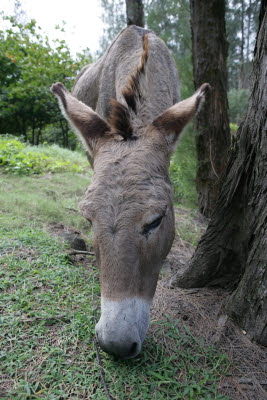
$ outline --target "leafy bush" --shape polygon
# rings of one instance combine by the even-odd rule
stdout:
[[[48,140],[42,133],[47,125],[59,126],[58,133],[52,136],[52,140],[56,139],[58,143],[66,145],[75,145],[76,139],[68,130],[68,125],[62,118],[56,99],[51,94],[49,88],[53,82],[61,81],[69,90],[74,82],[75,77],[84,65],[93,61],[88,48],[73,58],[65,40],[57,39],[51,42],[34,20],[23,22],[16,16],[6,16],[0,11],[0,110],[1,122],[0,131],[2,135],[7,131],[14,134],[18,133],[31,136],[32,143],[39,143],[39,140]],[[18,9],[20,13],[20,7],[17,3]],[[67,135],[71,137],[66,139]],[[56,29],[60,29],[59,25]]]
[[[21,150],[22,150],[24,146],[23,145],[19,140],[10,138],[9,140],[8,136],[6,139],[0,139],[0,164],[4,164],[8,163],[8,159],[9,161],[15,153],[16,154]]]
[[[3,136],[0,140],[0,166],[3,166],[4,172],[9,172],[21,175],[26,175],[47,173],[66,172],[81,173],[88,170],[88,164],[85,157],[80,153],[62,149],[58,145],[34,147],[23,143],[16,138],[8,136]]]
[[[232,135],[236,135],[238,129],[238,125],[233,123],[230,123],[230,130]]]

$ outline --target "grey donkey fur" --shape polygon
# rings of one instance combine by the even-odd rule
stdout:
[[[131,26],[120,33],[102,58],[92,66],[85,67],[78,76],[71,95],[61,83],[54,84],[50,90],[57,96],[63,113],[81,140],[94,167],[94,176],[80,205],[81,212],[93,225],[93,244],[100,272],[101,292],[101,317],[96,327],[96,333],[102,349],[121,358],[130,358],[139,354],[149,323],[150,307],[154,294],[161,266],[171,247],[175,232],[172,189],[168,171],[171,156],[177,145],[181,131],[197,111],[209,88],[209,84],[203,84],[193,96],[179,103],[179,84],[175,64],[165,44],[151,31]]]
[[[149,56],[146,63],[145,82],[147,92],[142,94],[146,97],[146,103],[149,108],[144,125],[148,125],[160,114],[174,104],[180,101],[180,94],[178,76],[175,63],[167,47],[162,40],[151,31],[134,26],[130,26],[122,31],[115,39],[104,55],[94,64],[84,67],[77,77],[72,90],[72,95],[95,110],[99,115],[107,121],[109,119],[111,111],[110,99],[114,98],[123,104],[126,104],[122,93],[128,82],[129,76],[135,72],[140,62],[143,49],[143,37],[148,34],[149,51]]]

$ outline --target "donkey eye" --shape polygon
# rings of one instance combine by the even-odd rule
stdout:
[[[160,225],[163,218],[163,216],[160,216],[151,223],[144,225],[143,231],[142,233],[143,235],[147,235],[150,231],[154,229]]]

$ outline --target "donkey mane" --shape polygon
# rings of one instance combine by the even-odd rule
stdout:
[[[143,36],[143,51],[141,57],[141,62],[134,73],[130,75],[128,79],[128,83],[124,89],[123,88],[122,94],[128,106],[136,113],[137,111],[137,107],[136,100],[142,101],[143,94],[141,92],[141,81],[142,77],[145,73],[145,67],[148,57],[148,34]]]
[[[134,131],[133,129],[132,122],[135,118],[139,116],[140,109],[144,102],[144,94],[142,90],[142,81],[145,76],[145,68],[148,57],[148,34],[143,35],[143,51],[141,55],[141,60],[140,65],[136,68],[135,72],[130,75],[127,83],[125,87],[122,91],[122,96],[124,97],[127,107],[114,99],[111,99],[111,105],[112,107],[109,122],[113,132],[123,137],[124,140],[136,140],[138,137],[134,135]]]

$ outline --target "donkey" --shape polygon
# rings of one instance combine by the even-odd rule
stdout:
[[[180,102],[178,77],[174,61],[163,41],[151,31],[134,26],[130,26],[122,31],[116,38],[102,58],[92,66],[85,67],[77,77],[71,95],[61,82],[54,84],[51,88],[52,93],[57,97],[63,114],[77,134],[87,152],[88,158],[94,169],[94,175],[83,200],[79,205],[81,214],[92,224],[93,236],[93,245],[100,272],[101,294],[101,317],[95,329],[98,342],[104,351],[123,359],[135,357],[140,351],[150,322],[150,310],[161,266],[171,247],[175,234],[175,230],[172,187],[168,171],[171,155],[175,150],[182,131],[198,109],[209,88],[209,84],[203,84],[192,97]]]

